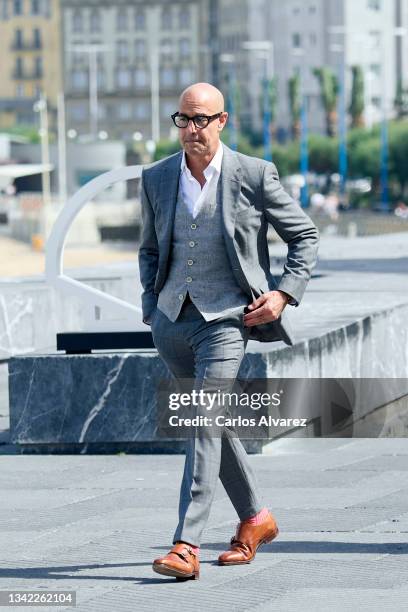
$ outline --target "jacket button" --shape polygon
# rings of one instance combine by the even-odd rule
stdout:
[[[183,300],[184,296],[183,294],[179,294],[178,298],[179,296],[179,300]]]
[[[195,242],[194,241],[190,241],[189,244],[190,247],[194,247],[195,246]]]
[[[192,282],[192,277],[188,276],[187,278],[186,276],[186,282]]]
[[[189,259],[188,261],[187,259],[187,263],[189,266],[193,265],[193,260]]]
[[[192,224],[191,225],[191,229],[196,229],[197,227],[198,226],[194,223]]]

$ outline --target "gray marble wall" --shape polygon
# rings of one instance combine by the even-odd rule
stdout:
[[[16,356],[9,361],[10,421],[12,442],[20,444],[69,444],[139,442],[155,443],[157,432],[157,409],[154,391],[158,380],[169,375],[167,369],[155,351],[84,355],[80,356],[52,355]],[[396,379],[396,386],[384,384],[381,393],[372,394],[370,402],[355,406],[354,420],[359,419],[372,410],[399,398],[404,391],[408,377],[408,304],[384,312],[368,316],[358,321],[291,347],[279,348],[263,353],[246,353],[239,375],[244,378],[345,378]],[[381,435],[381,423],[375,435]],[[397,380],[402,379],[402,388]]]

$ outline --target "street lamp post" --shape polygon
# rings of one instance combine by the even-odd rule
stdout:
[[[269,84],[274,78],[274,46],[272,41],[264,40],[260,41],[246,41],[242,43],[242,48],[247,50],[256,52],[258,57],[264,60],[264,65],[262,85],[263,99],[263,133],[264,155],[264,159],[268,161],[272,161],[272,146],[270,128],[271,130],[271,106]]]
[[[97,53],[109,50],[111,48],[107,45],[95,44],[84,45],[82,44],[69,46],[69,50],[75,52],[79,52],[88,54],[89,62],[89,100],[90,122],[90,133],[95,140],[97,139],[98,129],[98,86],[97,63]]]
[[[42,181],[43,201],[44,205],[50,204],[51,198],[49,166],[50,161],[49,154],[49,139],[48,116],[47,98],[42,92],[39,100],[35,102],[33,108],[34,112],[38,112],[40,117],[40,128],[41,150],[41,156],[43,168],[42,171]]]
[[[65,103],[64,92],[59,92],[57,99],[57,111],[58,145],[58,167],[59,189],[59,195],[60,203],[66,204],[67,199],[67,176],[66,153],[66,133],[65,110]]]
[[[308,111],[307,98],[305,84],[305,72],[303,63],[301,60],[300,67],[300,71],[299,76],[300,80],[301,104],[301,130],[300,153],[300,171],[303,177],[303,184],[301,190],[301,204],[303,208],[307,207],[309,202],[308,178],[309,164],[308,137]],[[295,56],[304,57],[305,53],[304,49],[296,48],[292,51]]]
[[[330,51],[342,53],[338,71],[339,75],[339,99],[338,104],[339,138],[339,150],[338,148],[339,162],[340,190],[341,200],[344,205],[346,197],[346,186],[348,167],[347,144],[347,131],[346,108],[346,96],[345,92],[346,88],[346,71],[345,52],[344,45],[330,45]]]
[[[381,107],[382,111],[381,132],[381,164],[380,175],[381,197],[381,210],[384,212],[389,212],[389,189],[388,185],[389,179],[388,174],[389,152],[388,129],[387,81],[384,58],[385,52],[385,48],[384,31],[381,31],[381,68],[382,86]],[[393,37],[404,37],[406,34],[406,29],[401,27],[393,29],[392,33]]]
[[[159,69],[160,70],[159,52],[156,39],[150,43],[150,76],[151,98],[151,138],[156,144],[160,139],[160,83]]]
[[[228,125],[229,145],[231,149],[236,151],[238,147],[238,138],[237,121],[235,103],[235,90],[236,86],[235,71],[235,57],[231,54],[224,53],[220,55],[220,62],[227,64],[228,78],[227,107],[228,117]]]

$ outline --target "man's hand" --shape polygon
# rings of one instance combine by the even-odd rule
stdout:
[[[251,304],[248,307],[249,313],[244,315],[244,324],[249,327],[270,322],[279,318],[286,305],[290,299],[289,295],[279,290],[274,290],[263,294]]]

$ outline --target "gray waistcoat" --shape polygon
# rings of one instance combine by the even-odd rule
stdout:
[[[182,196],[180,180],[174,222],[168,276],[158,298],[158,307],[173,323],[177,318],[187,293],[206,321],[210,321],[229,313],[241,311],[251,300],[239,286],[234,277],[225,247],[222,230],[220,190],[221,178],[219,178],[217,191],[213,180],[197,217],[193,218]]]

